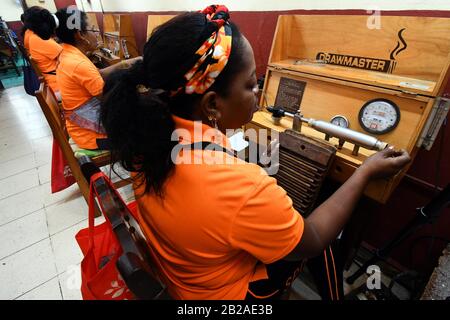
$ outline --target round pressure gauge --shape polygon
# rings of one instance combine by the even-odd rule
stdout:
[[[359,122],[362,128],[366,131],[373,134],[384,134],[389,132],[396,128],[400,120],[400,111],[397,105],[393,102],[389,100],[385,99],[373,99],[375,100],[368,101],[361,109],[359,113]]]
[[[342,127],[347,128],[349,127],[349,123],[348,119],[344,116],[340,115],[336,115],[329,121],[333,124]]]

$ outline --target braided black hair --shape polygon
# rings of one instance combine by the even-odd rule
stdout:
[[[113,147],[113,152],[126,170],[139,173],[144,179],[146,192],[154,192],[162,196],[163,184],[175,168],[171,160],[171,152],[177,141],[170,141],[175,127],[172,114],[191,120],[196,102],[202,95],[193,94],[189,95],[183,93],[171,98],[169,93],[175,91],[186,83],[184,76],[193,66],[196,61],[195,53],[207,38],[219,27],[207,20],[203,13],[182,13],[155,29],[144,48],[143,61],[137,63],[128,71],[123,70],[106,81],[101,112],[101,120]],[[242,55],[243,37],[236,26],[230,22],[233,34],[232,41],[232,48],[228,63],[210,89],[222,95],[226,95],[233,76],[242,68],[243,60]],[[139,93],[136,87],[140,85],[157,90],[151,90],[145,93]]]
[[[75,35],[78,31],[83,32],[87,31],[88,25],[88,18],[85,12],[74,8],[69,7],[67,8],[59,9],[56,13],[56,15],[59,20],[59,27],[55,31],[56,35],[60,41],[71,45],[75,45]]]
[[[47,9],[37,6],[33,6],[26,10],[21,16],[21,20],[23,24],[22,32],[22,36],[25,34],[26,30],[31,30],[37,35],[44,40],[48,40],[55,32],[56,24],[55,20],[51,13]]]

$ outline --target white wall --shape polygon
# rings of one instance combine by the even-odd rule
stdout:
[[[0,16],[6,21],[20,21],[20,16],[23,12],[20,0],[0,0]],[[27,0],[26,2],[29,8],[30,7],[35,5],[47,8],[51,12],[55,12],[56,8],[54,0]],[[97,1],[99,0],[94,0]]]
[[[23,12],[21,5],[19,0],[0,0],[0,16],[6,21],[20,21],[20,16]]]
[[[38,6],[45,8],[51,12],[53,13],[57,11],[56,6],[54,0],[26,0],[27,7]]]
[[[266,11],[289,10],[301,9],[312,10],[316,9],[320,10],[335,9],[363,9],[368,10],[372,9],[387,10],[450,10],[450,0],[268,0],[223,0],[219,1],[203,0],[91,0],[92,6],[85,0],[76,0],[78,7],[81,8],[83,3],[85,11],[101,11],[100,1],[102,1],[105,12],[115,12],[119,11],[123,12],[156,11],[189,11],[198,10],[212,3],[222,3],[228,6],[231,11]]]

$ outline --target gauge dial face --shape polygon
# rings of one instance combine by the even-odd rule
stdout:
[[[386,99],[376,99],[368,102],[362,107],[359,113],[359,121],[362,128],[366,131],[373,134],[384,134],[389,132],[396,128],[400,120],[400,111],[397,105],[393,102]]]
[[[333,124],[342,127],[347,128],[349,127],[349,123],[348,119],[344,116],[340,115],[336,115],[329,121]]]

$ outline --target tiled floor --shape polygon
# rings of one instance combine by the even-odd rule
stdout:
[[[21,86],[0,91],[0,284],[0,299],[82,299],[79,291],[80,277],[79,265],[82,255],[73,236],[80,230],[87,226],[87,205],[76,184],[61,193],[51,194],[50,187],[50,168],[52,135],[49,127],[35,98],[27,95]]]

